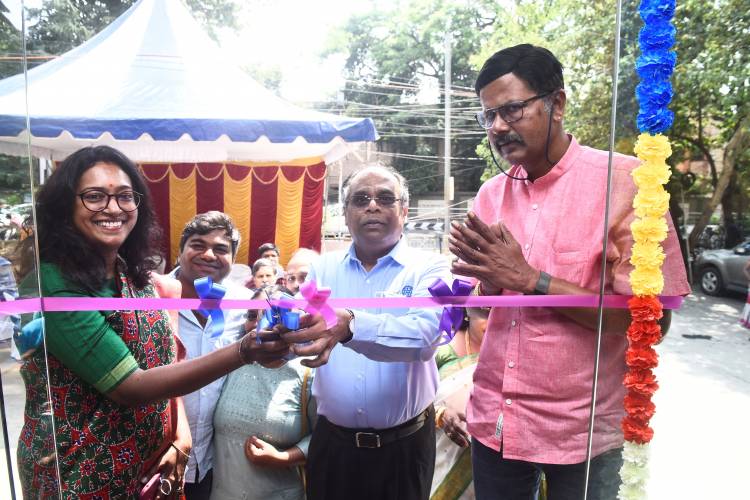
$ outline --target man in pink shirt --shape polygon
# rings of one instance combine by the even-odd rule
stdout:
[[[568,295],[599,293],[602,266],[606,264],[604,294],[632,294],[628,280],[630,271],[632,204],[636,189],[630,173],[640,163],[636,158],[615,154],[612,166],[612,185],[605,251],[603,243],[609,153],[582,146],[562,127],[566,101],[560,62],[545,48],[524,44],[499,51],[486,61],[475,84],[483,108],[476,117],[486,130],[491,145],[511,166],[508,172],[484,183],[464,224],[452,226],[449,248],[458,258],[452,272],[478,279],[481,295],[543,294]],[[598,314],[595,308],[492,308],[474,379],[474,388],[467,409],[468,430],[471,435],[475,488],[478,499],[533,499],[538,489],[540,473],[545,472],[550,498],[583,499]],[[614,499],[617,495],[623,438],[620,427],[623,411],[626,336],[630,318],[626,309],[605,309],[604,314],[588,499]],[[669,235],[663,245],[666,256],[664,261],[665,295],[684,295],[690,292],[674,228],[668,219]],[[671,314],[667,310],[661,324],[666,333]]]

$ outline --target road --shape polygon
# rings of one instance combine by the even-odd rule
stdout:
[[[696,293],[685,300],[683,307],[673,315],[672,329],[659,347],[660,364],[656,371],[661,387],[653,398],[658,410],[651,423],[655,431],[650,468],[649,499],[654,500],[681,500],[750,499],[750,490],[741,482],[750,461],[750,332],[737,323],[744,303],[744,297],[738,296],[715,298]],[[7,357],[7,349],[0,348],[0,368],[2,372],[12,455],[22,422],[23,386],[18,375],[18,365]],[[0,452],[0,499],[10,498],[4,455],[4,449]]]
[[[686,298],[684,305],[674,316],[672,327],[667,337],[658,348],[660,364],[656,371],[660,387],[653,400],[658,410],[651,423],[656,433],[652,442],[651,475],[649,498],[653,500],[672,499],[699,500],[730,499],[750,499],[750,491],[740,478],[746,477],[750,445],[750,331],[739,325],[739,317],[744,305],[744,297],[738,296],[715,298],[696,293]],[[685,336],[704,336],[709,338],[690,338]]]

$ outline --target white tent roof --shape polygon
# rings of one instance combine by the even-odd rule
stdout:
[[[121,150],[135,161],[279,161],[320,156],[331,162],[346,154],[355,143],[377,140],[377,135],[371,119],[351,118],[307,110],[290,104],[265,89],[232,63],[194,20],[180,0],[140,0],[103,31],[79,47],[28,72],[28,104],[32,135],[32,155],[60,160],[78,148],[92,144],[108,144]],[[25,155],[27,141],[25,85],[23,74],[0,80],[0,153]],[[247,50],[264,50],[260,46]]]

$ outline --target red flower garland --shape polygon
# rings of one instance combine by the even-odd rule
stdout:
[[[627,416],[621,421],[625,440],[641,444],[648,443],[653,437],[653,429],[648,425],[655,412],[655,406],[651,401],[651,397],[658,388],[658,384],[652,370],[658,363],[657,355],[652,346],[661,340],[661,329],[658,321],[663,315],[662,305],[658,298],[651,296],[643,297],[635,296],[629,300],[628,306],[632,317],[632,321],[627,331],[629,347],[626,353],[626,360],[629,370],[624,379],[624,384],[627,388],[624,405]]]

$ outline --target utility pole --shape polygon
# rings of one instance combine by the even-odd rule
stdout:
[[[451,88],[452,33],[450,17],[447,22],[445,40],[445,61],[444,65],[445,69],[444,82],[444,110],[445,114],[444,119],[445,126],[444,149],[444,201],[445,205],[444,220],[444,235],[447,236],[450,225],[450,212],[449,207],[453,198],[453,189],[451,173]]]

